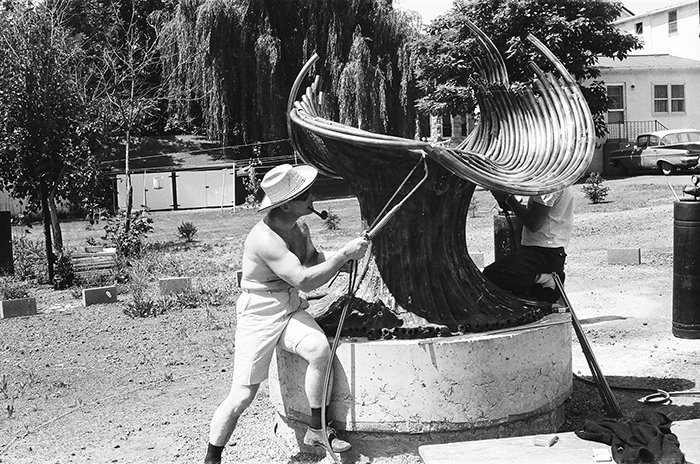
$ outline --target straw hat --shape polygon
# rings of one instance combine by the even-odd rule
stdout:
[[[308,189],[316,179],[318,172],[314,167],[307,165],[302,165],[294,167],[288,164],[282,164],[271,169],[264,177],[261,183],[261,187],[266,194],[260,204],[259,211],[267,210],[278,206],[292,200]]]

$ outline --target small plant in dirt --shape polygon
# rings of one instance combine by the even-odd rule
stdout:
[[[0,299],[5,300],[28,298],[29,294],[28,287],[26,283],[13,278],[3,278],[0,282]],[[2,383],[0,380],[0,387]]]
[[[609,192],[609,187],[603,186],[604,180],[598,172],[594,172],[589,175],[585,182],[585,184],[582,188],[583,192],[590,201],[595,204],[601,203],[607,196]]]
[[[178,236],[188,243],[193,241],[195,236],[197,232],[197,227],[191,222],[187,221],[183,221],[178,227]]]
[[[12,239],[12,245],[14,258],[13,262],[14,266],[14,274],[18,279],[25,280],[36,280],[39,284],[44,284],[48,283],[48,273],[45,243],[42,238],[32,239],[26,236]]]
[[[123,210],[118,215],[109,219],[104,227],[105,231],[104,239],[114,244],[117,249],[118,254],[125,257],[138,257],[142,252],[144,248],[144,242],[148,233],[153,232],[152,219],[146,211],[139,211],[132,213],[129,231],[126,230],[126,214]]]
[[[335,230],[339,229],[341,220],[340,216],[329,209],[328,214],[325,220],[323,220],[324,227],[328,230]]]
[[[148,274],[137,261],[131,270],[127,286],[128,290],[132,297],[132,301],[127,304],[123,311],[126,315],[133,318],[152,317],[156,317],[160,311],[160,306],[157,301],[151,298],[149,293]]]
[[[477,216],[479,202],[476,198],[472,197],[471,201],[468,208],[469,215],[473,218]]]
[[[164,296],[159,300],[160,312],[164,313],[169,310],[174,310],[191,309],[196,308],[200,305],[200,301],[198,293],[191,289],[189,290],[170,295]]]
[[[63,252],[58,255],[55,263],[54,264],[54,271],[53,286],[55,290],[62,290],[71,287],[73,284],[75,279],[75,275],[70,255],[68,252]]]

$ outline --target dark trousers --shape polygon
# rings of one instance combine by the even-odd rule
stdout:
[[[498,286],[518,296],[524,296],[529,293],[538,274],[556,272],[559,276],[563,283],[565,277],[564,268],[566,253],[564,247],[550,248],[527,246],[522,246],[519,250],[500,259],[485,268],[483,272],[484,276]]]

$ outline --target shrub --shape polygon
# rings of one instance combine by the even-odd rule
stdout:
[[[0,299],[6,300],[28,298],[29,296],[29,292],[26,283],[17,280],[12,278],[5,278],[0,281]]]
[[[106,233],[103,239],[114,244],[117,249],[118,254],[124,257],[136,257],[142,254],[144,246],[144,241],[148,233],[153,232],[152,219],[145,211],[139,211],[132,213],[130,227],[127,233],[125,229],[126,223],[126,214],[123,210],[118,215],[109,219],[104,227]]]
[[[13,238],[12,242],[14,258],[14,276],[22,280],[36,280],[39,284],[44,284],[48,283],[48,271],[45,244],[44,240],[40,238],[33,240],[25,236],[22,236],[17,239]]]
[[[54,269],[53,286],[55,290],[60,290],[68,288],[72,286],[75,279],[75,275],[70,255],[69,253],[59,253],[54,264]]]
[[[340,224],[341,220],[340,216],[328,209],[327,219],[323,220],[324,227],[329,230],[335,230],[339,229]]]
[[[129,303],[123,311],[126,315],[133,318],[140,317],[155,317],[161,312],[158,304],[149,294],[148,273],[137,261],[131,269],[127,286],[128,290],[134,300]]]
[[[605,199],[609,192],[609,188],[601,185],[604,181],[599,172],[595,172],[590,174],[585,184],[582,188],[583,192],[590,201],[595,204],[601,203]]]
[[[468,207],[468,209],[470,217],[475,218],[477,215],[479,203],[478,199],[472,197],[471,201]]]
[[[247,168],[247,177],[242,180],[245,188],[248,193],[246,197],[246,206],[251,207],[256,207],[262,199],[262,191],[260,187],[260,180],[258,179],[256,167],[251,163]]]
[[[187,242],[192,242],[197,232],[197,227],[191,222],[183,222],[178,226],[178,236],[183,239]]]

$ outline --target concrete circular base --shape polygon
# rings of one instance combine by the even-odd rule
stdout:
[[[339,344],[334,363],[334,385],[327,416],[335,428],[347,432],[342,435],[356,442],[391,434],[394,440],[405,434],[414,445],[419,434],[429,442],[491,438],[556,431],[563,422],[563,403],[572,390],[571,341],[571,322],[569,313],[549,315],[537,322],[515,328],[453,337],[410,340],[370,341],[346,338]],[[272,364],[269,385],[271,400],[279,416],[278,427],[294,429],[281,434],[293,449],[303,434],[310,412],[304,390],[305,360],[279,349]]]

